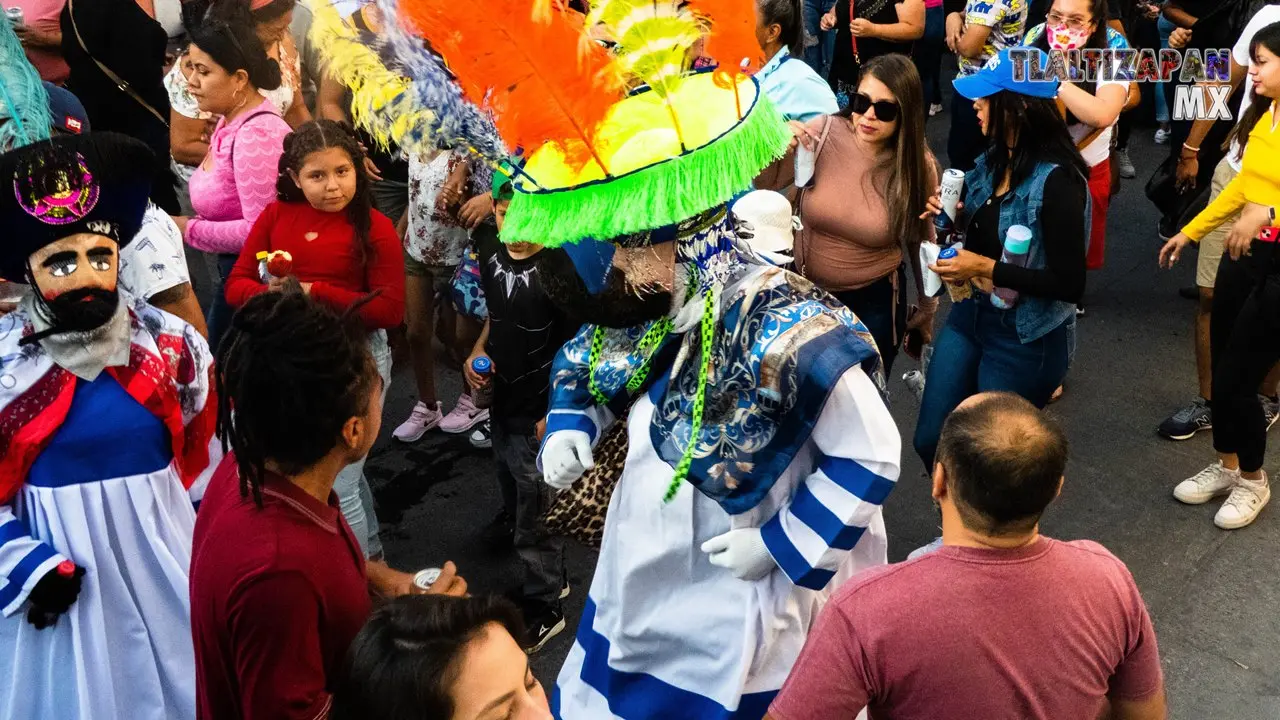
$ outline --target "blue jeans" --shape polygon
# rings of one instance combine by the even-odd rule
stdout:
[[[941,6],[926,9],[926,14],[924,35],[915,43],[913,55],[921,79],[926,105],[941,104],[942,96],[940,86],[941,64],[943,56],[946,51],[945,40],[945,9]]]
[[[866,327],[875,341],[881,356],[883,371],[888,377],[899,349],[899,345],[905,334],[907,319],[907,301],[904,274],[901,269],[863,288],[832,293],[838,300],[853,312]],[[898,280],[896,292],[894,286],[895,274]]]
[[[1164,124],[1170,122],[1169,104],[1166,94],[1166,87],[1171,87],[1172,83],[1160,82],[1155,84],[1155,116],[1158,123]],[[1162,15],[1158,19],[1157,24],[1160,40],[1160,48],[1165,49],[1169,48],[1170,35],[1177,26]]]
[[[946,418],[962,401],[975,394],[992,391],[1008,391],[1019,395],[1042,409],[1065,376],[1069,362],[1071,337],[1070,319],[1041,338],[1024,344],[1020,340],[1016,331],[1014,310],[1000,310],[992,306],[987,295],[976,295],[971,299],[953,305],[944,328],[935,341],[914,439],[914,448],[928,469],[932,468],[941,429]]]
[[[206,314],[206,321],[208,332],[208,343],[212,352],[216,353],[221,340],[230,327],[232,317],[235,311],[227,302],[225,296],[225,283],[238,258],[236,254],[216,254],[216,259],[218,274],[214,283],[212,300]]]
[[[807,36],[818,38],[818,43],[811,46],[806,44],[803,60],[823,78],[827,78],[834,53],[836,34],[834,29],[825,32],[820,30],[820,18],[834,7],[836,0],[803,0],[803,19]]]
[[[341,511],[366,557],[372,559],[381,558],[383,551],[372,493],[363,470],[367,457],[343,468],[335,479],[334,491],[338,498]],[[383,395],[384,401],[391,379],[391,354],[385,330],[377,330],[369,334],[369,348],[383,382]]]

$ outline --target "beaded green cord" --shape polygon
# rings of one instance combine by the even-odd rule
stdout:
[[[640,366],[626,384],[627,389],[634,393],[643,385],[649,371],[652,358],[657,348],[673,327],[672,319],[664,317],[647,330],[638,343],[638,351],[648,352]],[[596,403],[601,406],[607,406],[609,400],[598,386],[595,373],[602,355],[606,329],[598,326],[594,330],[588,359],[589,377],[589,390]]]
[[[694,401],[689,442],[677,466],[672,480],[663,498],[663,502],[670,502],[675,496],[689,472],[693,458],[694,449],[698,441],[704,412],[706,389],[711,361],[711,347],[715,331],[715,287],[711,286],[704,290],[704,310],[700,325],[700,355],[701,365],[699,369],[698,386]]]

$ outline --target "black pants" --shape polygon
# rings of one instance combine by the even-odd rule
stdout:
[[[949,167],[966,172],[974,168],[977,157],[987,148],[987,141],[983,133],[972,101],[957,93],[953,93],[951,107],[952,122],[947,147]]]
[[[496,418],[492,425],[492,439],[499,486],[505,510],[515,518],[515,548],[523,566],[521,589],[524,600],[550,607],[557,607],[565,576],[562,538],[548,532],[542,519],[554,498],[554,491],[544,483],[536,463],[539,442],[533,435],[509,433]]]
[[[833,293],[835,297],[858,317],[873,336],[881,356],[884,372],[887,378],[906,329],[907,301],[905,284],[901,269],[863,288]],[[894,287],[895,275],[899,280],[896,294]]]
[[[1251,255],[1234,260],[1224,253],[1216,277],[1210,325],[1211,336],[1213,436],[1215,451],[1238,454],[1241,471],[1251,473],[1262,468],[1266,446],[1266,423],[1256,390],[1271,368],[1280,358],[1280,252],[1276,245],[1254,241]]]

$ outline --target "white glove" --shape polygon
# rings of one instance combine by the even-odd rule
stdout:
[[[548,435],[541,453],[544,481],[550,486],[558,490],[564,490],[570,487],[585,471],[594,467],[590,438],[584,430],[559,430]]]
[[[707,541],[701,546],[701,551],[708,554],[711,564],[728,569],[738,579],[749,581],[761,579],[778,567],[776,563],[768,551],[758,528],[745,528],[730,531]]]

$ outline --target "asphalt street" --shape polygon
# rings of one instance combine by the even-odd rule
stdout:
[[[1213,460],[1207,432],[1180,444],[1161,439],[1153,432],[1160,420],[1196,393],[1191,341],[1194,303],[1178,297],[1177,288],[1193,284],[1195,259],[1191,252],[1173,272],[1157,269],[1156,213],[1142,193],[1146,178],[1164,156],[1165,146],[1154,146],[1149,128],[1134,129],[1130,152],[1140,177],[1125,182],[1109,213],[1106,268],[1090,274],[1086,300],[1088,310],[1078,327],[1078,348],[1064,400],[1047,410],[1064,425],[1071,442],[1071,461],[1062,495],[1046,515],[1041,531],[1059,539],[1086,538],[1100,542],[1128,564],[1155,619],[1173,718],[1280,718],[1280,561],[1280,509],[1268,508],[1253,526],[1232,532],[1218,530],[1211,521],[1218,503],[1195,507],[1182,506],[1171,496],[1172,487]],[[390,440],[390,430],[406,417],[414,399],[408,367],[400,366],[390,392],[382,437],[367,466],[391,563],[409,570],[455,560],[475,592],[500,591],[519,581],[515,556],[488,556],[478,549],[477,534],[500,508],[490,452],[472,449],[464,436],[448,436],[436,431],[410,446]],[[939,534],[920,460],[909,451],[918,405],[899,378],[912,364],[903,357],[890,381],[892,410],[907,449],[900,480],[885,508],[892,562]],[[552,682],[568,649],[594,568],[595,553],[569,542],[566,559],[573,592],[566,604],[570,627],[533,659],[535,671],[544,682]],[[946,114],[928,120],[931,145],[942,159],[949,120]],[[447,410],[458,393],[460,375],[441,368],[439,385]]]

